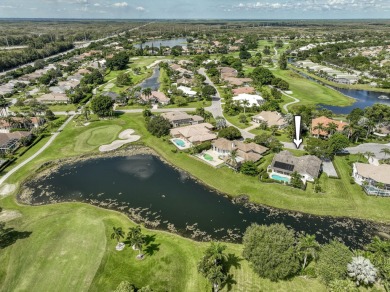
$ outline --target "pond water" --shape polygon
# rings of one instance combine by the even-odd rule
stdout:
[[[386,104],[390,106],[390,99],[379,99],[380,96],[385,96],[390,97],[390,93],[378,92],[362,90],[348,89],[340,88],[328,85],[309,76],[301,72],[296,72],[305,78],[316,82],[340,92],[344,95],[354,98],[356,101],[352,105],[343,107],[339,106],[336,106],[319,104],[320,107],[328,109],[332,111],[336,114],[348,114],[355,108],[359,108],[363,109],[372,105],[378,103]]]
[[[147,227],[169,230],[197,240],[208,240],[213,239],[238,242],[247,227],[254,222],[261,224],[283,223],[299,232],[303,231],[315,235],[320,243],[324,243],[335,237],[340,239],[353,249],[369,242],[376,230],[372,223],[368,223],[364,221],[341,218],[320,217],[304,214],[295,214],[284,211],[251,204],[234,203],[231,199],[208,188],[189,177],[187,173],[180,171],[161,161],[158,157],[147,154],[90,159],[60,166],[57,170],[48,172],[46,176],[26,182],[23,188],[23,193],[30,193],[28,202],[35,205],[67,201],[86,202],[103,207],[118,210],[126,214],[135,221],[146,222]]]
[[[152,47],[152,45],[159,48],[160,46],[173,47],[178,45],[179,46],[185,46],[187,45],[187,41],[186,38],[178,38],[174,39],[166,40],[157,39],[152,41],[148,41],[142,44],[143,49],[144,48],[147,46]],[[139,48],[140,48],[140,44],[134,44],[134,47]]]
[[[146,79],[138,85],[143,89],[148,88],[148,87],[155,91],[159,89],[160,85],[159,79],[160,73],[159,67],[157,65],[154,69],[152,76]]]

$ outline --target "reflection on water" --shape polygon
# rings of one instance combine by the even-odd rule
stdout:
[[[62,166],[56,171],[36,180],[27,182],[23,188],[31,191],[32,196],[29,201],[33,204],[42,204],[66,201],[75,201],[86,202],[103,207],[121,211],[136,221],[143,222],[148,227],[164,229],[184,235],[199,240],[209,240],[213,239],[231,241],[238,241],[247,227],[253,222],[263,224],[282,223],[298,232],[305,232],[316,235],[317,240],[322,243],[326,242],[333,238],[338,238],[351,247],[356,248],[368,242],[375,231],[375,227],[361,220],[321,217],[303,214],[294,214],[284,211],[246,203],[236,203],[208,188],[189,177],[187,173],[178,170],[164,163],[157,157],[150,155],[137,155],[130,157],[123,156],[104,158],[97,158]],[[259,182],[258,191],[263,192]]]

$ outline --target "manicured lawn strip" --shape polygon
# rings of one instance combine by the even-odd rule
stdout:
[[[170,104],[163,107],[160,108],[179,108],[177,107],[184,108],[194,108],[203,107],[207,107],[211,106],[211,101],[207,101],[201,100],[203,101],[196,101],[190,102],[185,105],[181,106],[179,106],[176,104]]]
[[[248,122],[247,124],[241,123],[239,120],[239,116],[244,113],[241,113],[235,116],[230,116],[226,114],[224,114],[225,119],[232,124],[237,127],[241,129],[244,129],[249,127],[251,126],[250,122],[249,124],[250,118],[247,113],[247,118]]]
[[[279,130],[275,133],[275,137],[280,141],[283,142],[291,142],[292,140],[293,139],[289,138],[285,132],[281,130]],[[268,130],[264,130],[257,128],[250,130],[250,133],[252,133],[256,135],[260,135],[264,133],[268,134],[272,134],[272,132]]]

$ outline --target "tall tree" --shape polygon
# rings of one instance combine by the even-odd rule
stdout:
[[[206,250],[202,258],[198,264],[198,271],[207,279],[208,279],[213,286],[213,291],[217,292],[227,279],[227,272],[225,268],[225,264],[227,260],[227,257],[224,251],[226,248],[226,246],[219,243],[212,242],[210,246]]]
[[[259,275],[274,281],[287,278],[297,273],[299,266],[299,260],[298,260],[295,248],[295,240],[294,231],[287,229],[283,224],[273,224],[269,226],[253,224],[248,227],[244,235],[243,240],[244,249],[243,252],[243,257],[250,262],[254,271]]]
[[[119,244],[120,238],[124,238],[124,234],[125,235],[121,227],[113,227],[113,233],[111,235],[111,239],[116,239]]]
[[[301,235],[298,241],[297,248],[298,253],[301,257],[302,265],[302,270],[304,270],[308,263],[308,260],[316,260],[318,257],[318,251],[320,250],[320,246],[318,242],[315,239],[315,235],[311,235],[306,234],[306,235]]]

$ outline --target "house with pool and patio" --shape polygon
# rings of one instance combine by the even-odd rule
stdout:
[[[174,128],[170,130],[170,134],[173,138],[170,140],[178,149],[182,150],[190,148],[193,146],[200,144],[204,142],[213,140],[217,138],[217,134],[213,132],[213,125],[206,123],[197,124],[180,127]]]
[[[270,178],[275,180],[284,182],[285,183],[289,183],[291,179],[291,175],[294,171],[298,173],[302,176],[302,181],[306,184],[307,181],[313,182],[320,174],[322,165],[322,161],[318,157],[311,155],[307,155],[299,157],[294,156],[291,152],[285,150],[275,155],[271,163],[267,169]]]
[[[362,186],[367,195],[385,196],[390,197],[390,165],[384,164],[377,165],[360,163],[353,163],[353,171],[352,175],[356,183]]]
[[[204,161],[213,166],[219,166],[225,163],[229,166],[228,159],[232,151],[236,151],[236,161],[238,165],[248,161],[256,162],[262,158],[264,153],[268,151],[268,148],[265,147],[252,142],[250,143],[245,143],[241,141],[237,140],[232,141],[224,138],[218,138],[212,142],[212,148],[197,155],[197,156]]]

